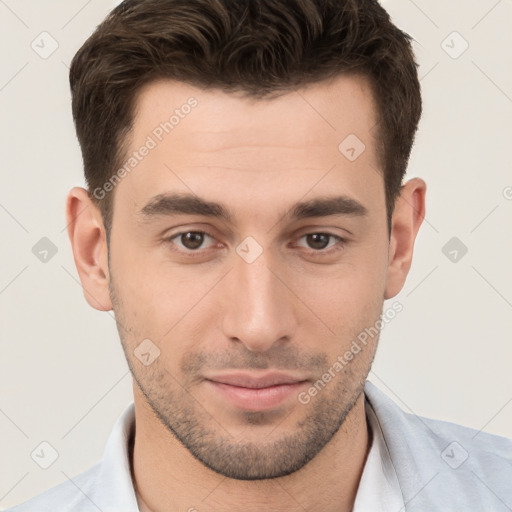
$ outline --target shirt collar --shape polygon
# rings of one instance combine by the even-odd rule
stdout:
[[[370,382],[366,381],[364,392],[371,411],[376,414],[369,417],[379,429],[373,428],[372,432],[382,433],[382,442],[379,447],[386,447],[386,453],[390,454],[388,462],[396,472],[405,503],[414,498],[414,504],[423,505],[427,504],[433,506],[432,510],[436,510],[434,501],[429,490],[422,487],[439,472],[439,462],[430,460],[425,469],[419,466],[415,459],[415,450],[422,454],[423,462],[434,457],[425,449],[430,442],[418,436],[419,432],[415,432],[415,436],[410,435],[412,429],[411,422],[421,423],[420,419],[411,415],[407,415],[389,398]],[[136,495],[131,475],[130,440],[135,433],[135,413],[134,402],[130,402],[116,422],[106,445],[97,478],[89,497],[103,512],[112,512],[120,510],[124,512],[139,512]],[[415,449],[408,443],[414,436]],[[421,430],[419,425],[415,428],[424,432],[424,426]],[[378,456],[382,461],[382,450]],[[417,495],[421,492],[421,497]]]
[[[114,425],[104,451],[97,482],[93,489],[91,500],[104,512],[123,510],[123,512],[139,512],[137,500],[132,478],[132,445],[135,434],[135,409],[133,401],[124,410]],[[367,420],[372,432],[372,445],[365,464],[356,500],[359,508],[354,508],[354,512],[369,510],[366,505],[370,499],[378,499],[378,497],[368,495],[369,489],[377,485],[386,485],[385,490],[391,496],[396,496],[397,486],[396,475],[390,458],[383,456],[388,453],[383,440],[381,430],[374,411],[370,403],[365,399],[365,407]],[[382,468],[386,473],[378,475]]]
[[[354,505],[353,512],[373,512],[377,510],[381,512],[396,512],[403,510],[404,502],[397,476],[386,445],[384,440],[382,431],[373,408],[365,396],[365,409],[368,426],[371,433],[372,441],[371,447],[367,457],[359,485]]]
[[[133,400],[125,409],[115,423],[105,448],[97,483],[94,487],[92,501],[104,512],[112,512],[121,510],[125,512],[139,512],[131,474],[130,442],[135,434],[135,409]]]

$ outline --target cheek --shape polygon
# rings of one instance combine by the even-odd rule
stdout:
[[[350,343],[351,339],[366,328],[374,324],[381,312],[383,301],[385,285],[386,269],[385,264],[374,261],[365,263],[362,258],[356,263],[348,263],[334,267],[325,272],[320,272],[313,274],[304,273],[296,281],[297,289],[304,301],[317,316],[309,316],[310,329],[320,328],[328,337],[332,336],[334,345]],[[329,326],[330,331],[325,328]]]
[[[164,351],[167,346],[175,344],[181,333],[186,332],[185,340],[194,339],[193,334],[201,323],[209,319],[205,317],[204,309],[210,304],[213,296],[208,293],[215,285],[219,278],[218,272],[200,272],[192,265],[185,267],[175,265],[168,261],[162,262],[162,257],[152,259],[150,251],[143,255],[142,250],[134,248],[127,257],[123,255],[112,259],[112,264],[116,293],[120,300],[121,314],[131,334],[130,344],[137,344],[140,339],[150,338]],[[134,255],[138,251],[138,256]]]
[[[130,344],[137,344],[142,339],[149,338],[158,344],[161,336],[172,324],[173,319],[170,315],[175,309],[175,304],[178,300],[175,293],[172,293],[166,278],[160,274],[156,267],[137,254],[137,250],[131,250],[126,247],[113,247],[111,262],[111,269],[115,288],[115,292],[119,302],[119,311],[116,311],[116,316],[122,316],[124,322],[130,333]]]
[[[375,282],[370,281],[358,280],[352,278],[334,283],[330,291],[331,298],[325,303],[325,309],[329,315],[330,325],[335,333],[339,341],[344,343],[375,322],[381,311],[382,305],[382,291],[375,287]]]

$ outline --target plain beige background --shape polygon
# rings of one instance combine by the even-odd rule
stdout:
[[[379,350],[369,379],[410,412],[462,424],[512,438],[511,334],[512,188],[512,31],[512,2],[508,0],[388,0],[383,2],[398,26],[414,36],[424,97],[424,113],[409,169],[409,177],[420,176],[428,183],[427,216],[417,243],[414,263],[407,284],[398,298],[405,309],[383,330]],[[115,420],[131,400],[131,381],[112,314],[91,310],[83,297],[67,237],[64,210],[66,193],[73,185],[83,185],[81,158],[72,123],[67,67],[75,52],[115,3],[98,0],[46,1],[0,0],[0,41],[2,64],[0,68],[1,150],[0,218],[2,242],[0,246],[0,510],[22,501],[90,467],[101,458],[104,446]],[[48,469],[41,469],[30,456],[43,440],[53,445],[59,457]],[[58,251],[44,264],[31,250],[45,236]],[[57,44],[55,51],[44,59],[33,48],[43,36],[47,53]],[[468,248],[463,256],[460,242]]]

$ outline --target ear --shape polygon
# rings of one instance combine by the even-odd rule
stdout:
[[[388,257],[388,268],[385,295],[385,300],[397,295],[403,286],[411,266],[414,244],[417,234],[425,215],[425,203],[426,185],[424,181],[415,177],[402,186],[400,195],[396,202],[392,219],[392,223]]]
[[[92,200],[87,190],[75,186],[68,194],[66,205],[67,228],[72,248],[76,267],[83,287],[84,295],[88,303],[94,308],[101,311],[108,311],[112,309],[109,290],[108,249],[106,239],[106,234],[101,213]]]

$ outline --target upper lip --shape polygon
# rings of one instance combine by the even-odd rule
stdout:
[[[205,379],[212,381],[239,387],[258,389],[277,385],[290,384],[294,384],[305,381],[306,379],[295,377],[284,373],[274,372],[269,372],[258,376],[254,374],[244,373],[236,373],[226,374],[208,377]]]

